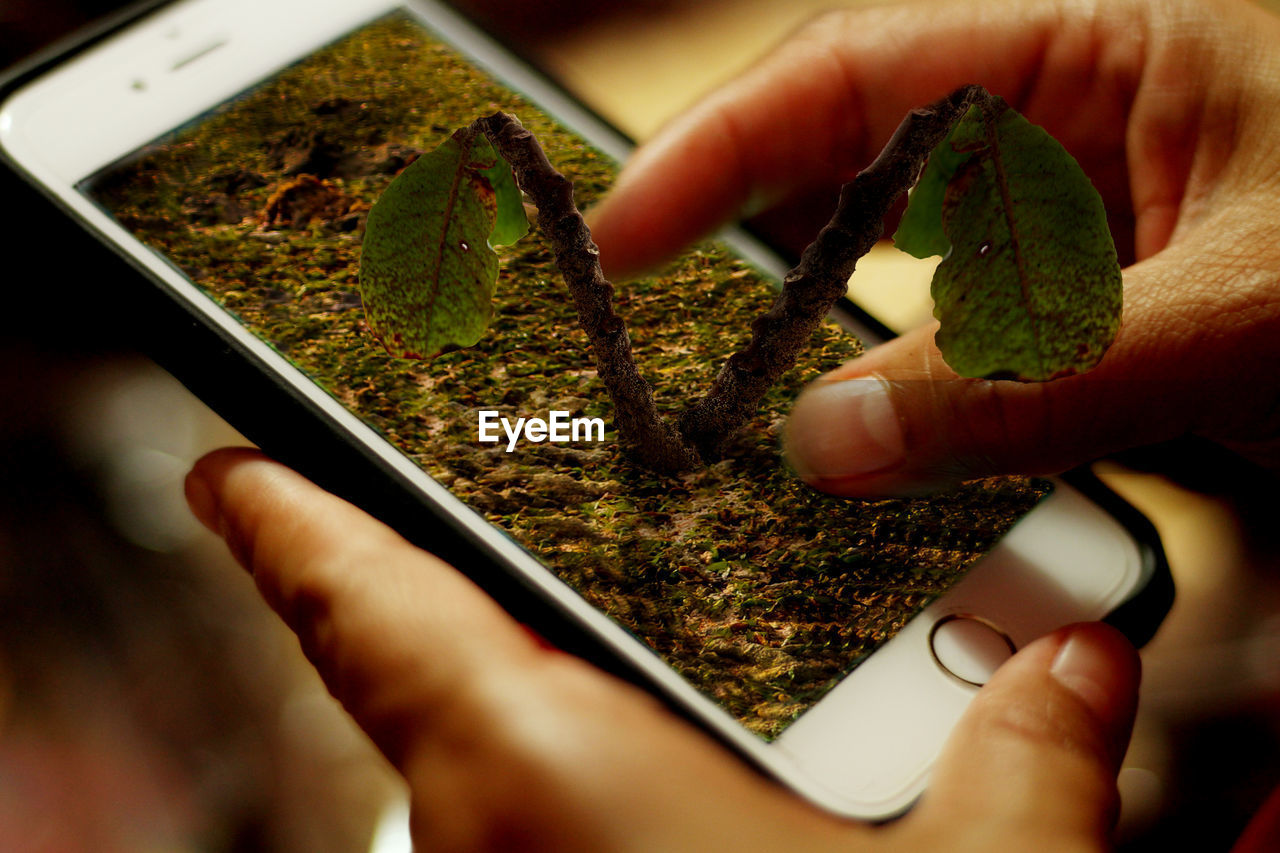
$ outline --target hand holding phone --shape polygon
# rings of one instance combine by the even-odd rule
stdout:
[[[417,848],[483,850],[839,851],[910,850],[1045,845],[1102,846],[1115,802],[1114,780],[1133,719],[1138,678],[1137,655],[1118,631],[1096,623],[1060,630],[1029,645],[1003,667],[961,719],[934,773],[929,795],[914,812],[882,828],[845,822],[794,798],[641,692],[539,642],[459,574],[356,509],[252,451],[230,450],[206,456],[188,478],[187,497],[201,521],[227,539],[270,603],[294,629],[335,695],[408,779]]]
[[[920,795],[948,732],[1002,659],[1065,624],[1106,617],[1143,642],[1157,626],[1171,595],[1154,536],[1141,519],[1085,480],[980,482],[928,500],[853,503],[824,496],[794,481],[776,458],[777,426],[804,376],[787,375],[723,461],[675,476],[655,475],[594,434],[566,445],[549,435],[543,413],[613,417],[549,257],[535,241],[510,249],[491,336],[428,364],[391,360],[368,333],[357,282],[364,212],[413,156],[497,106],[517,113],[576,184],[580,205],[605,191],[628,144],[573,99],[438,3],[340,0],[185,0],[73,57],[38,78],[9,85],[0,112],[0,144],[11,166],[93,238],[87,250],[123,281],[118,301],[132,310],[159,305],[143,343],[257,444],[463,570],[513,614],[562,645],[645,687],[750,762],[824,807],[873,820],[901,813]],[[770,274],[785,268],[762,245],[732,232],[618,292],[644,366],[667,399],[694,396],[749,331],[750,318],[772,301]],[[833,323],[813,334],[807,370],[848,358],[858,344]],[[523,441],[486,442],[486,419],[543,423]]]

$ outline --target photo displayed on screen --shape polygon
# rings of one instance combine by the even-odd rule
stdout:
[[[399,171],[476,118],[503,109],[532,129],[558,169],[574,180],[578,206],[585,210],[609,188],[618,166],[523,97],[480,71],[406,11],[380,19],[87,181],[82,190],[260,337],[462,500],[529,549],[584,598],[616,620],[750,729],[770,739],[952,582],[1044,494],[1045,484],[1018,480],[985,481],[927,500],[852,501],[820,495],[795,479],[778,456],[779,427],[801,386],[859,352],[859,343],[832,323],[818,330],[798,367],[781,381],[723,458],[682,475],[658,475],[633,462],[618,447],[610,402],[547,243],[535,232],[502,250],[492,326],[479,344],[424,361],[391,357],[369,332],[358,286],[361,247],[367,211]],[[664,411],[676,411],[707,391],[723,359],[746,342],[751,320],[772,302],[776,286],[721,245],[707,242],[684,255],[659,275],[618,284],[615,301],[630,330],[636,359]],[[547,426],[511,440],[506,429],[521,417]]]

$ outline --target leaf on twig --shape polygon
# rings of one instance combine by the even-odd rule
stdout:
[[[361,257],[360,288],[369,327],[390,354],[407,358],[431,358],[447,350],[474,345],[488,328],[492,314],[492,300],[499,262],[491,246],[516,242],[528,229],[520,193],[509,168],[484,136],[469,128],[458,131],[433,151],[421,156],[388,186],[369,213]]]
[[[496,200],[496,221],[488,240],[490,247],[514,245],[529,232],[529,222],[525,210],[522,194],[515,181],[512,168],[493,148],[486,137],[477,134],[477,143],[492,153],[495,161],[493,165],[482,172],[495,192]]]
[[[919,257],[944,255],[931,286],[940,327],[935,340],[948,364],[960,375],[1040,381],[1086,371],[1098,363],[1118,330],[1121,310],[1121,274],[1101,199],[1074,159],[1045,131],[1029,122],[997,97],[973,106],[931,155],[894,239],[898,247]]]

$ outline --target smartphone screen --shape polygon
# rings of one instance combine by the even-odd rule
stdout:
[[[1045,494],[1044,482],[1010,479],[980,482],[928,500],[849,501],[815,493],[788,473],[778,454],[779,426],[803,384],[860,352],[858,340],[828,323],[721,460],[680,476],[654,474],[633,462],[618,447],[610,402],[547,244],[535,233],[503,250],[492,327],[479,344],[423,362],[390,357],[366,328],[357,278],[366,212],[400,170],[475,118],[500,110],[515,114],[538,138],[555,166],[574,180],[578,207],[586,209],[610,187],[619,164],[472,62],[406,9],[378,19],[88,179],[79,188],[250,330],[477,512],[533,553],[577,593],[618,622],[749,729],[770,740],[953,582]],[[636,358],[664,411],[674,413],[708,390],[721,362],[748,340],[751,320],[771,304],[777,284],[723,244],[708,241],[687,253],[659,274],[617,286],[616,307],[629,326]],[[545,426],[513,435],[509,427],[521,421]]]

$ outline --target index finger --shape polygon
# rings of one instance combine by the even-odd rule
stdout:
[[[321,490],[291,470],[250,449],[219,450],[199,460],[185,483],[188,501],[202,522],[226,539],[236,557],[253,576],[264,597],[297,635],[309,660],[316,666],[330,689],[395,764],[404,756],[410,731],[423,728],[425,714],[448,714],[487,673],[525,666],[541,649],[500,607],[454,569],[348,503]]]
[[[187,481],[187,498],[198,518],[225,538],[272,606],[294,630],[328,687],[409,781],[418,849],[640,850],[785,849],[788,844],[826,843],[826,849],[845,849],[866,830],[824,815],[791,796],[646,695],[570,656],[546,651],[479,590],[448,565],[414,547],[385,526],[254,450],[222,450],[200,459]]]
[[[723,224],[845,182],[871,162],[908,110],[933,101],[965,83],[981,83],[1042,124],[1076,154],[1107,168],[1124,169],[1124,111],[1138,75],[1142,52],[1131,49],[1137,8],[1066,10],[1056,3],[908,4],[831,13],[810,24],[741,77],[676,120],[634,155],[612,192],[591,215],[591,225],[607,274],[620,279],[652,267]],[[1123,41],[1108,42],[1109,32],[1129,33]],[[834,207],[834,190],[830,208],[818,212],[822,223]],[[1124,187],[1124,179],[1100,181]]]

